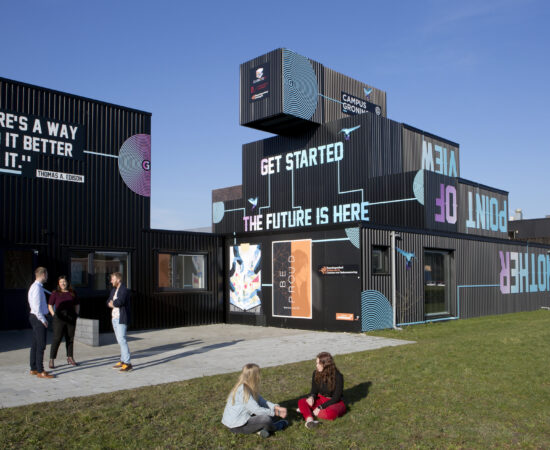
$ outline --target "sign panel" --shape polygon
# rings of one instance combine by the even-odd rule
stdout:
[[[265,63],[250,70],[249,100],[251,102],[253,102],[269,97],[270,74],[270,70],[269,63]]]
[[[260,314],[261,304],[261,245],[241,244],[230,247],[230,268],[229,277],[230,299],[230,311],[256,314]]]
[[[277,241],[272,243],[272,278],[273,282],[272,295],[272,316],[277,317],[312,319],[312,280],[311,267],[312,263],[311,240],[294,240],[292,241]]]
[[[368,111],[375,114],[379,116],[381,115],[381,108],[380,106],[370,102],[368,100],[359,98],[347,93],[343,91],[341,93],[341,112],[350,115],[355,115],[362,114]]]
[[[85,177],[84,175],[64,173],[51,171],[36,170],[36,177],[38,178],[55,179],[53,180],[66,181],[80,183],[85,183]]]
[[[5,110],[0,110],[0,172],[31,177],[37,176],[36,169],[40,169],[39,164],[40,156],[51,156],[62,159],[84,160],[85,126],[73,124],[53,119],[26,114],[16,113]]]
[[[356,320],[354,318],[354,314],[352,313],[336,313],[336,320],[352,321]]]
[[[322,276],[332,276],[337,275],[341,276],[346,275],[358,275],[359,271],[359,267],[356,265],[334,265],[330,266],[327,265],[323,266],[319,266],[318,271]]]

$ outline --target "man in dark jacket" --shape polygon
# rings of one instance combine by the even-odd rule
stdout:
[[[116,272],[111,275],[110,280],[113,287],[110,294],[107,304],[112,310],[112,323],[116,338],[121,350],[121,360],[112,368],[120,369],[120,372],[127,372],[132,370],[131,358],[129,349],[126,338],[127,328],[129,324],[130,306],[130,293],[122,281],[122,273]]]

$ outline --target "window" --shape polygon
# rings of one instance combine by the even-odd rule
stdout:
[[[432,250],[424,250],[424,281],[425,315],[430,316],[446,315],[450,314],[450,252],[446,251]]]
[[[71,282],[74,287],[87,288],[94,290],[107,290],[111,288],[110,279],[110,275],[114,272],[121,272],[123,283],[130,288],[129,269],[129,254],[125,252],[118,252],[100,251],[96,252],[80,251],[72,251],[70,259],[70,268],[71,272],[70,276]]]
[[[389,274],[389,247],[385,246],[372,246],[371,260],[372,274]]]
[[[206,289],[207,284],[205,268],[206,266],[206,255],[173,254],[167,253],[158,253],[158,287],[163,290]]]
[[[31,250],[4,250],[4,289],[28,289],[33,282],[34,278],[33,273],[33,254]]]
[[[89,270],[88,259],[88,252],[71,252],[71,258],[70,269],[71,273],[70,277],[71,283],[73,287],[88,287],[88,276]]]

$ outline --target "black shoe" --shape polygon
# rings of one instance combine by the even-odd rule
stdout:
[[[307,421],[305,424],[306,428],[311,429],[313,429],[320,425],[320,422],[315,420],[311,421]]]
[[[262,429],[262,430],[257,432],[257,434],[263,438],[268,438],[270,435],[269,431]]]

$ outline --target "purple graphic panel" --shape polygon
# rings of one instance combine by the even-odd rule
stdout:
[[[119,171],[121,176],[125,183],[132,191],[141,196],[150,197],[151,175],[150,171],[151,147],[151,136],[148,134],[136,134],[127,139],[123,144],[119,152]]]

